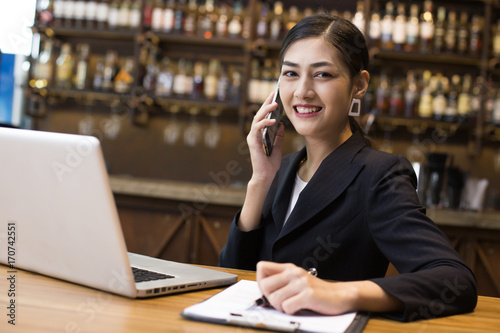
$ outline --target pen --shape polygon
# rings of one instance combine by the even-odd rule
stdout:
[[[269,302],[265,296],[264,295],[259,298],[260,299],[255,300],[254,305],[259,306],[265,306],[269,305]],[[317,269],[313,267],[306,272],[316,277],[317,275]]]

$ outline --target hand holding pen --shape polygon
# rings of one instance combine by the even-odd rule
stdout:
[[[270,263],[262,262],[258,264],[257,275],[258,281],[264,278],[265,274],[266,276],[265,270],[270,268],[269,265],[273,265],[273,263]],[[254,305],[261,306],[269,306],[271,305],[266,296],[264,295],[258,299],[254,302]],[[311,268],[306,272],[311,276],[315,277],[317,276],[317,272],[316,268]],[[276,272],[275,274],[267,275],[267,277],[271,276],[275,276],[276,278],[276,274],[280,274],[282,272]],[[292,269],[302,270],[303,271],[302,269],[292,265]],[[284,265],[282,264],[274,264],[276,265]],[[282,267],[286,269],[284,266],[282,266]],[[266,267],[261,267],[264,266]]]

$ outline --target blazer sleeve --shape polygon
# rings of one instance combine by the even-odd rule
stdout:
[[[477,302],[477,288],[474,275],[451,245],[448,239],[426,215],[425,209],[420,205],[416,191],[416,178],[411,164],[402,156],[394,156],[390,160],[385,172],[375,177],[370,189],[367,224],[374,240],[380,250],[401,274],[395,276],[371,279],[384,290],[404,303],[404,311],[400,313],[391,313],[385,315],[395,320],[410,321],[439,317],[473,311]]]
[[[247,232],[240,230],[237,225],[241,211],[241,209],[233,219],[230,229],[227,241],[219,256],[219,266],[224,267],[248,270],[256,270],[256,265],[259,260],[259,253],[263,237],[263,229],[262,225],[255,229]]]

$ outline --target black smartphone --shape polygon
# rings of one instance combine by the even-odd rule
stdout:
[[[276,122],[271,126],[265,127],[262,134],[263,147],[266,155],[269,156],[271,155],[277,133],[283,113],[283,109],[282,107],[281,100],[279,97],[279,90],[280,78],[278,80],[275,92],[272,103],[276,101],[278,102],[278,106],[272,111],[267,115],[267,119],[276,119]]]

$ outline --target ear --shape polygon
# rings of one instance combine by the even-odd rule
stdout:
[[[363,70],[355,77],[353,87],[353,98],[361,99],[365,94],[368,88],[370,76],[368,72],[369,71]]]

